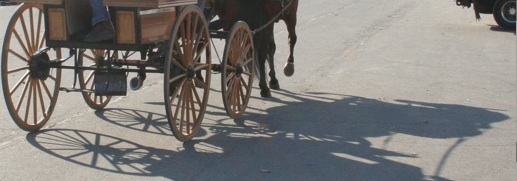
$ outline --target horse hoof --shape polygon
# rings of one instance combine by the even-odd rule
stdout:
[[[275,83],[271,82],[270,81],[269,87],[272,89],[276,90],[280,90],[280,87],[278,82]]]
[[[294,73],[294,63],[288,62],[284,67],[284,75],[288,77],[291,77]]]
[[[261,97],[268,98],[272,97],[271,92],[268,90],[261,90]]]

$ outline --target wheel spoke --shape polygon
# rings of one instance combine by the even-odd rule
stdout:
[[[244,61],[243,59],[248,57],[246,56],[249,52],[251,48],[252,45],[251,44],[247,44],[244,48],[244,49],[240,54],[240,59]],[[248,59],[245,61],[249,61]]]
[[[197,102],[199,103],[200,107],[201,107],[203,103],[200,98],[199,93],[198,93],[196,88],[194,87],[193,86],[192,90],[194,94],[194,98],[195,97]]]
[[[40,32],[41,32],[42,22],[43,16],[43,12],[41,11],[39,11],[38,18],[37,30],[36,45],[40,45],[37,47],[42,48],[43,46],[43,44],[44,38]]]
[[[242,96],[242,90],[241,85],[239,79],[241,78],[236,77],[235,90],[236,88],[235,94],[236,110],[236,111],[240,112],[240,110],[242,106],[242,98],[241,100]]]
[[[236,72],[236,68],[234,66],[227,64],[226,63],[226,68],[227,72],[233,72],[231,73]]]
[[[225,79],[224,81],[225,85],[228,85],[228,82],[232,80],[232,79],[236,74],[232,72],[233,73],[228,74],[228,75]]]
[[[174,47],[171,51],[171,62],[178,67],[184,70],[186,70],[186,65],[181,63],[183,63],[184,56],[184,52],[185,53],[180,44],[179,40],[176,40],[174,44]]]
[[[28,118],[30,107],[30,105],[32,97],[32,81],[33,80],[29,81],[28,94],[27,103],[26,101],[25,115],[24,119],[27,123],[28,119]]]
[[[243,87],[246,88],[247,93],[249,90],[250,92],[250,87],[252,86],[248,86],[250,85],[242,78],[240,78],[240,81]]]
[[[52,99],[52,96],[50,91],[47,85],[44,81],[41,81],[41,85],[42,85],[45,91],[45,92],[49,99]]]
[[[7,73],[8,74],[9,74],[25,70],[27,70],[30,68],[28,67],[25,66],[25,67],[16,68],[8,70]]]
[[[33,93],[34,94],[33,97],[33,120],[34,125],[36,125],[38,120],[37,118],[38,118],[37,112],[38,114],[37,103],[38,97],[37,90],[37,86],[38,82],[37,84],[38,79],[34,79],[34,84],[32,85]]]
[[[29,42],[24,42],[21,38],[17,30],[15,29],[13,29],[13,33],[18,42],[21,46],[20,46],[24,51],[26,55],[27,56],[24,58],[20,58],[23,59],[27,59],[26,57],[30,57],[32,53],[30,52],[31,50],[26,49],[30,47],[29,46],[28,44],[25,44]],[[22,57],[22,56],[14,52],[11,52],[17,55],[18,57]],[[27,61],[28,63],[28,60]]]
[[[21,107],[23,103],[25,98],[25,93],[26,95],[30,82],[30,78],[29,81],[27,81],[24,87],[22,92],[19,97],[15,111],[18,112],[19,112]]]
[[[186,95],[184,103],[185,107],[183,107],[183,113],[181,114],[184,114],[186,118],[185,117],[186,126],[186,130],[188,134],[191,134],[190,129],[191,124],[190,119],[190,104],[191,106],[192,102],[190,102],[192,96],[191,95],[191,85],[190,83],[186,85],[188,85],[188,89],[186,89]]]
[[[28,78],[30,73],[28,72],[24,74],[24,75],[15,85],[10,91],[9,94],[12,95],[19,87],[22,83],[27,83],[27,81],[23,81],[30,78]]]
[[[84,86],[85,84],[85,88],[90,82],[91,81],[92,81],[94,77],[94,73],[96,72],[92,71],[93,72],[89,73],[87,77],[83,83]],[[95,84],[92,82],[91,87],[92,91]]]
[[[185,83],[182,87],[178,87],[181,88],[181,92],[180,92],[178,100],[176,105],[176,109],[174,119],[179,121],[179,131],[182,132],[183,132],[183,128],[184,112],[185,100],[184,102],[185,96],[185,87],[189,84]],[[179,115],[179,119],[178,119],[178,115]]]
[[[180,82],[181,83],[176,86],[174,91],[173,94],[171,94],[169,98],[170,100],[169,99],[169,104],[172,105],[173,103],[174,98],[176,98],[180,92],[178,91],[181,91],[181,87],[185,84],[186,80],[187,79],[184,79]],[[166,85],[170,87],[170,83],[169,85]]]
[[[181,74],[179,75],[175,77],[174,77],[168,81],[169,86],[171,83],[172,85],[172,83],[177,81],[181,79],[186,77],[186,74]]]
[[[182,45],[178,46],[178,50],[182,50],[182,54],[180,54],[180,60],[181,64],[185,66],[185,67],[189,64],[186,62],[187,58],[187,54],[189,53],[187,47],[186,49],[187,45],[188,47],[185,35],[186,37],[185,28],[186,28],[183,24],[180,28],[180,32],[181,44]]]
[[[231,84],[230,82],[230,86],[228,86],[228,95],[230,110],[231,108],[232,112],[234,112],[233,109],[234,111],[235,97],[235,93],[234,91],[235,87],[235,83],[232,78]]]
[[[31,47],[34,52],[37,50],[37,46],[34,35],[35,35],[34,28],[35,30],[34,25],[34,17],[33,10],[31,7],[29,10],[30,16],[29,14],[30,31],[30,41]]]
[[[45,103],[43,97],[41,86],[38,82],[37,87],[38,95],[40,99],[40,104],[42,111],[43,117],[47,117],[46,112],[46,108]],[[44,81],[39,81],[42,82]]]
[[[22,28],[24,35],[25,38],[27,43],[27,48],[29,48],[29,52],[35,52],[35,51],[31,45],[31,40],[30,42],[28,32],[24,16],[22,16],[24,15],[20,16],[20,21],[22,25]]]
[[[239,93],[238,88],[239,90],[239,84],[238,86],[239,82],[235,80],[238,78],[236,76],[233,81],[232,100],[233,100],[231,105],[232,105],[234,111],[232,112],[236,112],[237,108],[238,109],[240,102],[239,97]]]
[[[205,52],[209,45],[207,43],[203,43],[205,44],[200,48],[202,49],[195,49],[197,50],[196,52],[196,56],[193,58],[194,62],[199,62],[201,58],[202,54],[202,52]]]
[[[243,92],[243,88],[245,88],[247,93],[249,90],[247,86],[246,85],[245,81],[241,78],[240,79],[239,88],[239,92],[241,96],[242,97],[240,97],[244,105],[244,102],[246,102],[246,98],[245,97],[246,95],[244,91]]]
[[[193,125],[194,127],[197,123],[197,119],[195,105],[194,97],[193,93],[197,93],[196,92],[195,86],[192,86],[191,89],[189,99],[190,97],[190,102],[189,100],[191,107],[190,107],[192,114],[192,119]],[[198,103],[201,104],[201,102]]]
[[[233,90],[235,82],[233,80],[233,76],[230,80],[230,81],[227,85],[227,99],[231,100],[231,97]],[[231,103],[230,104],[231,106]]]
[[[194,26],[191,30],[191,35],[190,39],[192,42],[192,47],[191,51],[194,52],[196,52],[196,56],[198,51],[198,49],[197,49],[200,43],[200,41],[202,37],[204,32],[203,31],[199,32],[198,29],[198,22],[199,20],[196,16],[194,19],[193,26]],[[194,62],[195,64],[196,60],[193,52],[192,59]],[[195,35],[196,37],[193,36]]]
[[[206,83],[195,77],[193,79],[195,82],[196,83],[202,87],[204,89],[209,89],[208,85]]]
[[[210,64],[202,63],[196,63],[196,66],[194,67],[194,71],[197,72],[204,69],[205,70],[209,70],[207,69],[211,66]]]
[[[17,57],[23,61],[28,63],[29,62],[28,58],[22,56],[16,52],[14,52],[14,51],[10,49],[8,52],[13,54]]]
[[[186,65],[190,65],[188,64],[192,63],[187,60],[192,60],[193,56],[192,55],[192,43],[193,45],[192,38],[192,16],[191,14],[187,14],[186,20],[187,22],[186,29],[186,33],[184,38],[186,38],[186,43],[184,47],[184,49],[186,52],[184,61],[186,61],[185,64]]]

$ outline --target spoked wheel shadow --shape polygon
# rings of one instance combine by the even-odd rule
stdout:
[[[130,109],[122,109],[118,108],[116,109],[107,109],[96,111],[95,114],[100,118],[110,123],[123,127],[138,131],[160,135],[173,136],[173,135],[166,117],[166,115],[153,112],[140,110]],[[201,128],[195,136],[196,137],[201,137],[206,135],[206,131]]]
[[[214,146],[209,144],[195,141],[191,144],[185,144],[181,147],[170,149],[163,149],[150,147],[124,139],[108,135],[88,131],[68,129],[48,129],[35,133],[31,133],[26,136],[26,140],[36,148],[54,157],[79,165],[90,168],[113,173],[136,176],[155,177],[164,177],[173,180],[188,180],[199,171],[195,167],[205,163],[211,158],[215,158],[223,152],[222,148],[214,150]]]
[[[80,165],[104,171],[119,173],[130,175],[153,175],[152,171],[147,169],[150,165],[158,163],[163,159],[171,156],[171,152],[167,150],[163,150],[144,146],[137,143],[107,135],[86,131],[63,129],[50,129],[35,133],[28,134],[26,138],[28,142],[37,148],[51,155],[64,160]]]
[[[144,132],[158,134],[168,135],[172,135],[170,128],[167,121],[166,115],[153,112],[131,109],[106,109],[94,112],[98,117],[110,123],[131,129]]]

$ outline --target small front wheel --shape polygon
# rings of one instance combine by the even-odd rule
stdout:
[[[513,29],[515,29],[516,25],[516,0],[496,0],[498,1],[494,4],[493,15],[495,20],[498,24],[500,26],[504,28]]]
[[[249,26],[244,22],[240,21],[234,24],[227,39],[222,64],[221,82],[222,90],[222,96],[225,109],[229,116],[235,119],[241,116],[247,107],[251,94],[253,84],[253,80],[255,59],[255,53],[252,35]]]
[[[106,50],[98,49],[89,49],[85,50],[81,49],[78,55],[78,66],[92,69],[79,69],[78,73],[78,77],[80,85],[82,95],[85,101],[90,108],[97,110],[101,110],[107,106],[111,99],[111,96],[103,96],[95,95],[94,91],[95,89],[95,72],[94,68],[97,68],[99,64],[99,61],[105,59],[105,57],[108,57]]]

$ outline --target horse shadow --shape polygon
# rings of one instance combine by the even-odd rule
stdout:
[[[508,116],[491,109],[452,104],[445,104],[403,100],[388,101],[355,96],[316,92],[299,94],[286,91],[274,91],[285,98],[280,99],[269,99],[279,106],[263,110],[251,107],[251,111],[238,120],[222,119],[203,123],[201,134],[192,141],[184,144],[175,150],[150,147],[118,137],[87,131],[63,129],[51,129],[27,135],[28,142],[41,150],[58,158],[83,166],[108,172],[146,177],[162,177],[175,180],[349,180],[449,180],[440,176],[440,172],[457,145],[453,145],[444,154],[433,175],[425,175],[420,167],[393,160],[389,158],[414,159],[420,157],[419,153],[410,150],[391,150],[387,148],[394,134],[404,134],[418,137],[443,139],[450,138],[466,139],[481,135],[483,131],[491,128],[491,124],[509,119]],[[170,134],[163,114],[133,110],[107,110],[97,114],[103,119],[112,121],[118,125],[132,129],[158,134]],[[373,146],[369,138],[384,138],[383,146]],[[128,118],[135,122],[132,124],[120,123]]]
[[[300,94],[282,90],[274,92],[282,99],[270,99],[280,106],[270,108],[259,113],[249,113],[243,118],[233,122],[239,126],[248,129],[227,129],[231,126],[223,124],[209,127],[209,132],[217,134],[202,142],[213,144],[225,148],[230,148],[237,140],[250,139],[256,140],[251,146],[246,144],[249,150],[246,154],[254,160],[265,165],[271,171],[272,179],[281,178],[293,180],[341,180],[345,178],[349,180],[449,180],[442,177],[441,173],[446,164],[449,157],[459,145],[469,138],[481,135],[487,130],[491,128],[491,124],[509,119],[509,116],[500,113],[496,110],[456,104],[446,104],[404,100],[387,101],[356,96],[317,92],[312,92]],[[457,138],[457,142],[444,152],[435,168],[435,172],[430,175],[423,175],[421,168],[391,160],[390,156],[409,160],[422,157],[410,146],[402,151],[394,151],[387,149],[395,134],[402,134],[425,138],[440,139]],[[383,138],[381,146],[371,144],[368,138]],[[230,138],[235,139],[230,142],[219,141]],[[240,177],[248,178],[244,174]]]

